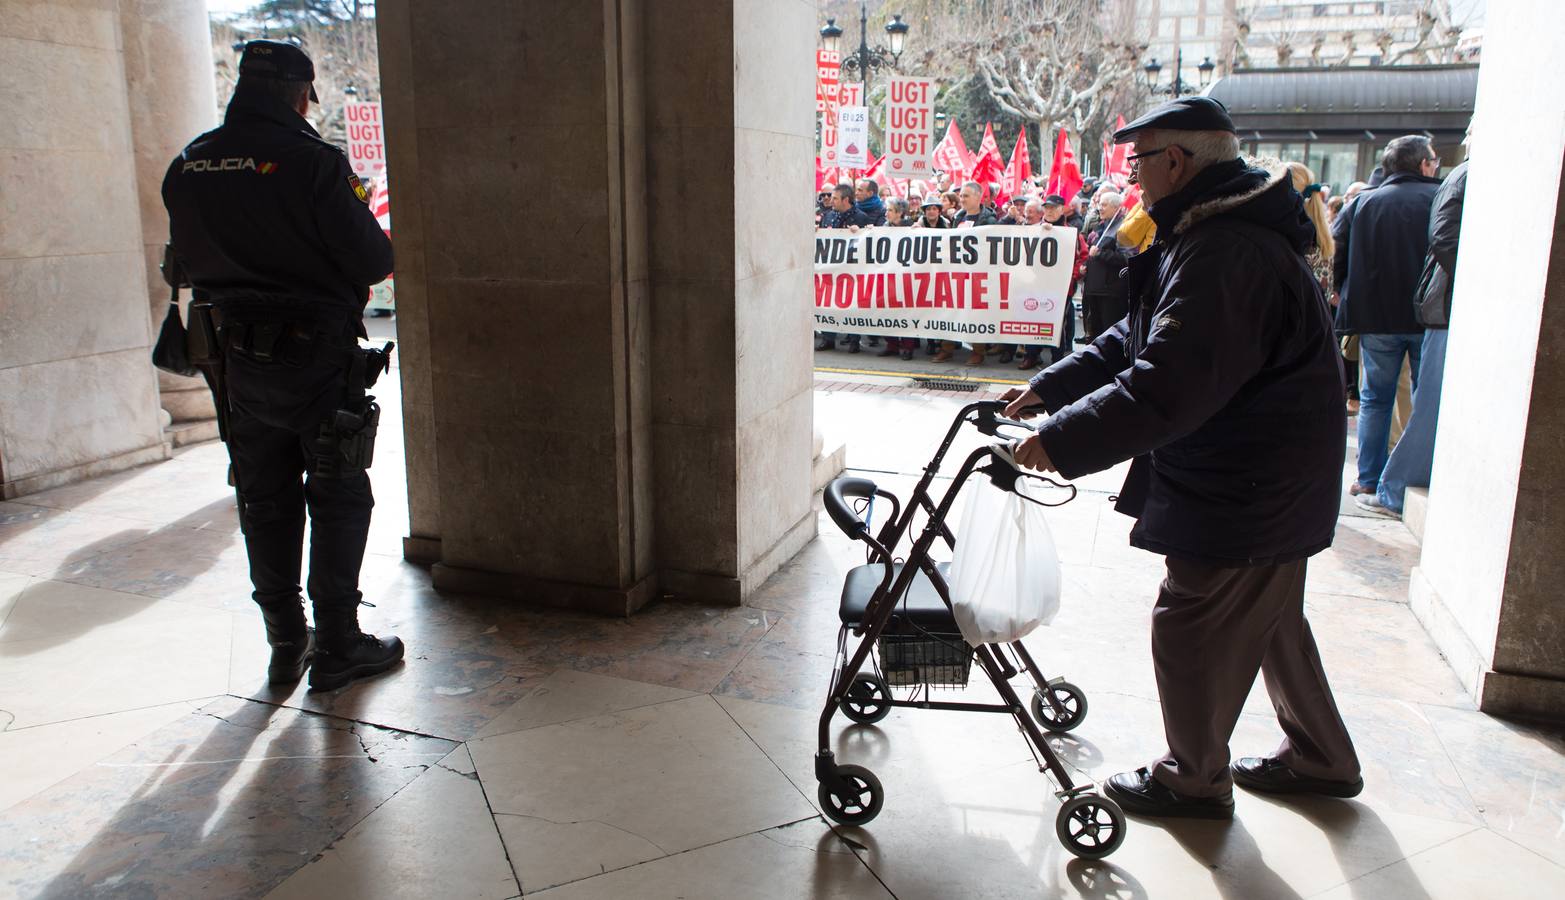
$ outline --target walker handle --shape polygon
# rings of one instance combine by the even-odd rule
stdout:
[[[876,494],[877,485],[869,479],[854,477],[840,477],[831,481],[823,492],[823,503],[827,512],[837,526],[850,538],[861,539],[869,534],[869,525],[854,512],[846,498],[871,498]]]

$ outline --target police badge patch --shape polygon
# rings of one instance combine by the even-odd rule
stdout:
[[[359,178],[356,174],[350,174],[347,179],[349,185],[358,199],[362,202],[368,202],[368,193]]]

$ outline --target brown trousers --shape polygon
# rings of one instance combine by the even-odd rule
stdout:
[[[1169,750],[1151,769],[1156,779],[1184,796],[1219,796],[1232,790],[1229,742],[1258,670],[1263,676],[1285,738],[1276,755],[1301,775],[1350,782],[1360,777],[1359,762],[1332,695],[1303,607],[1306,561],[1250,568],[1223,568],[1170,558],[1152,617],[1152,652]]]

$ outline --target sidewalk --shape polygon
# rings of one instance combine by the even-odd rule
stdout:
[[[386,677],[326,695],[266,688],[263,627],[253,607],[220,444],[189,447],[165,463],[0,504],[0,893],[7,896],[306,897],[788,898],[1155,897],[1529,898],[1565,894],[1565,741],[1560,732],[1479,714],[1406,606],[1407,578],[1418,548],[1399,521],[1344,516],[1334,548],[1310,561],[1308,607],[1329,674],[1365,765],[1366,791],[1358,800],[1278,802],[1239,792],[1234,823],[1130,824],[1124,847],[1102,864],[1070,859],[1053,836],[1057,802],[1012,724],[1000,717],[900,710],[875,727],[834,720],[838,759],[870,766],[886,785],[885,810],[865,829],[832,828],[819,816],[811,761],[815,726],[833,659],[841,577],[864,557],[823,515],[817,538],[740,609],[659,601],[627,621],[434,593],[427,572],[399,559],[406,518],[396,380],[378,389],[385,412],[374,475],[378,502],[364,574],[366,628],[400,634],[409,646],[408,664]],[[1067,574],[1063,611],[1031,641],[1046,670],[1081,685],[1091,704],[1087,722],[1054,744],[1071,766],[1094,780],[1146,763],[1161,750],[1161,722],[1147,645],[1147,618],[1160,576],[1159,558],[1128,547],[1129,521],[1109,508],[1121,472],[1083,478],[1079,499],[1049,514]],[[817,420],[828,441],[846,441],[851,469],[905,494],[960,404],[987,393],[921,390],[898,374],[817,373]],[[1266,753],[1279,737],[1263,688],[1256,687],[1232,745],[1236,755]]]

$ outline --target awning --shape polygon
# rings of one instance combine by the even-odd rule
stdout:
[[[1440,65],[1436,66],[1406,66],[1240,70],[1215,82],[1206,93],[1226,105],[1243,139],[1283,140],[1303,140],[1313,131],[1318,139],[1385,140],[1400,134],[1428,132],[1437,137],[1465,132],[1475,108],[1478,65]]]

